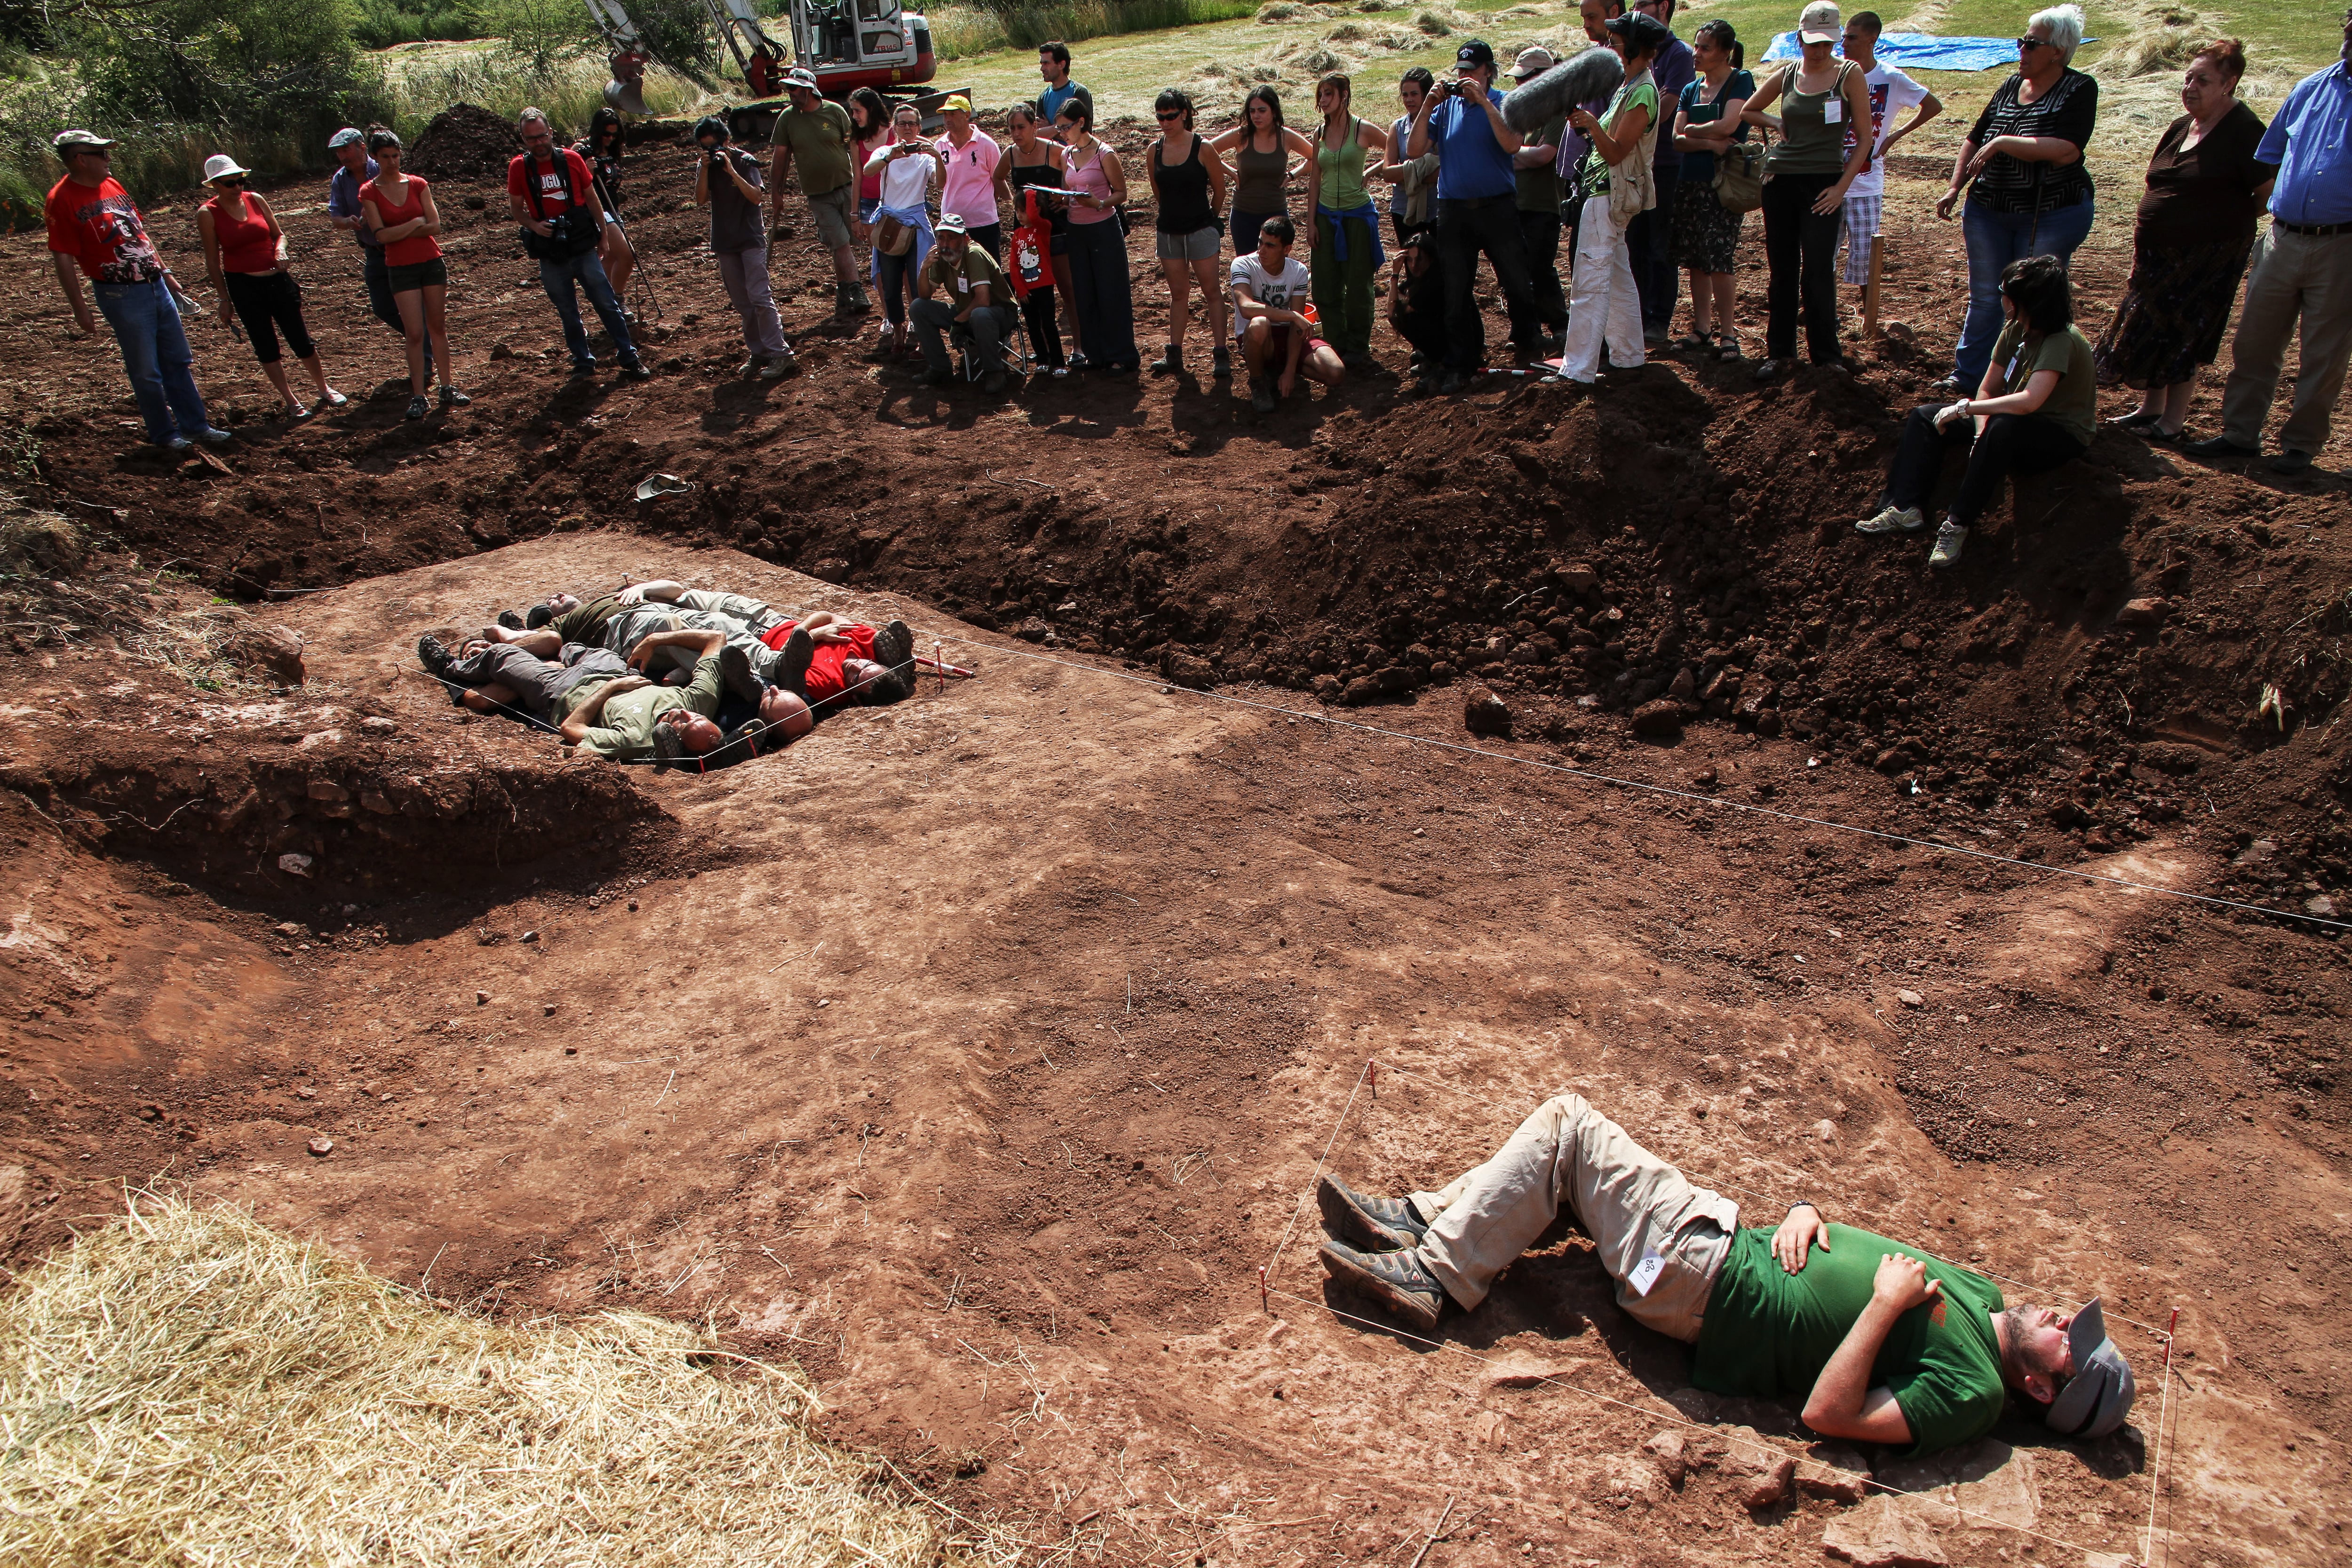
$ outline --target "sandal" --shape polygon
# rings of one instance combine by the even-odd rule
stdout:
[[[1743,357],[1736,335],[1727,331],[1719,331],[1716,334],[1715,342],[1719,360],[1728,363],[1736,363]]]
[[[1695,331],[1673,342],[1673,348],[1682,352],[1703,351],[1709,347],[1710,338],[1704,332]]]

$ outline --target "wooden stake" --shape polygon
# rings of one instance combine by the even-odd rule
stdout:
[[[1883,237],[1874,236],[1869,237],[1870,252],[1867,279],[1864,298],[1864,335],[1865,340],[1876,338],[1879,334],[1878,318],[1880,302]]]

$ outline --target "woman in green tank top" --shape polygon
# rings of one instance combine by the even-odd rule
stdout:
[[[1361,372],[1377,367],[1370,355],[1374,272],[1384,261],[1378,220],[1364,178],[1366,150],[1386,152],[1387,132],[1351,114],[1351,83],[1345,74],[1324,76],[1316,91],[1323,125],[1315,143],[1313,246],[1310,256],[1311,292],[1323,333],[1349,370]]]
[[[1287,215],[1286,187],[1294,158],[1314,159],[1316,143],[1285,126],[1278,92],[1272,84],[1255,87],[1244,100],[1243,123],[1209,142],[1212,152],[1232,154],[1235,173],[1230,229],[1234,257],[1238,259],[1255,253],[1259,228],[1267,217]]]
[[[1767,354],[1755,374],[1757,381],[1771,381],[1793,358],[1801,301],[1810,357],[1816,365],[1843,363],[1838,337],[1835,262],[1845,192],[1872,156],[1873,136],[1856,135],[1851,154],[1844,150],[1847,131],[1873,125],[1866,72],[1833,54],[1842,30],[1838,7],[1828,0],[1813,0],[1798,20],[1802,57],[1769,78],[1747,105],[1746,115],[1782,134],[1767,156],[1762,209],[1769,274]],[[1778,120],[1761,111],[1785,95],[1787,100]]]

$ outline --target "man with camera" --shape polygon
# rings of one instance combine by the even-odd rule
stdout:
[[[615,347],[625,379],[645,379],[651,374],[640,359],[620,304],[597,257],[604,237],[605,213],[595,196],[587,165],[577,153],[556,144],[551,127],[541,110],[527,107],[518,118],[518,130],[526,150],[510,162],[507,179],[510,211],[522,228],[525,250],[538,261],[541,284],[559,312],[575,378],[593,374],[595,358],[579,310],[576,289],[583,289]]]
[[[1405,156],[1415,159],[1434,149],[1440,153],[1436,233],[1447,298],[1447,353],[1435,391],[1458,393],[1485,361],[1485,332],[1474,289],[1478,256],[1483,250],[1496,274],[1512,320],[1538,321],[1555,331],[1566,323],[1534,300],[1524,235],[1517,217],[1515,157],[1524,141],[1501,117],[1502,95],[1491,87],[1497,68],[1491,46],[1475,37],[1459,47],[1454,78],[1436,83],[1414,118]]]
[[[694,202],[710,211],[709,244],[727,295],[739,314],[750,355],[740,373],[745,376],[775,381],[795,369],[794,353],[783,335],[770,286],[767,232],[762,216],[762,174],[756,158],[730,145],[727,124],[717,116],[707,116],[697,124],[694,136],[700,150]]]

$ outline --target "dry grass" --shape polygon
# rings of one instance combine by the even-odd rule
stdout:
[[[0,1302],[0,1563],[230,1564],[670,1564],[918,1565],[1009,1561],[1010,1551],[953,1537],[944,1514],[885,1496],[874,1468],[810,1434],[817,1396],[796,1373],[726,1356],[689,1327],[619,1312],[509,1326],[439,1305],[232,1211],[142,1198],[130,1214],[32,1269]]]

